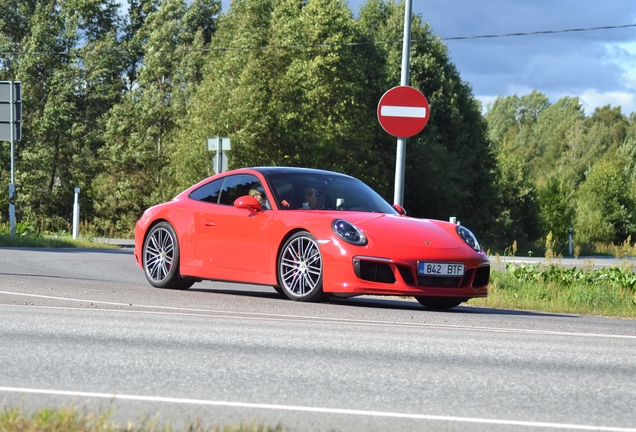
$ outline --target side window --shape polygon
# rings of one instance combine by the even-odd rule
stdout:
[[[218,203],[219,197],[221,193],[221,189],[223,185],[224,179],[218,179],[202,186],[190,193],[189,197],[195,200],[213,203]]]
[[[262,189],[261,184],[255,176],[242,174],[244,175],[233,175],[225,177],[225,181],[221,190],[221,194],[219,202],[221,204],[230,205],[234,205],[234,201],[241,196],[249,195],[251,190]]]

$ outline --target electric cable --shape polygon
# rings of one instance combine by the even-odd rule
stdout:
[[[114,50],[101,50],[87,51],[80,54],[73,53],[73,55],[100,54],[119,54],[134,53],[143,54],[166,53],[184,53],[201,52],[224,51],[241,51],[268,50],[272,49],[281,50],[326,48],[330,47],[374,45],[401,44],[402,40],[388,41],[349,42],[328,44],[296,45],[269,46],[251,47],[221,47],[193,49],[151,50],[138,50],[134,49]],[[411,40],[411,44],[421,43],[434,40],[445,41],[452,41],[500,38],[568,33],[575,32],[585,32],[605,30],[631,28],[636,27],[636,24],[625,24],[623,25],[605,26],[582,28],[511,33],[467,36],[443,37],[437,37]],[[71,55],[71,51],[79,51],[83,48],[74,48],[64,51],[40,51],[18,52],[0,52],[1,56],[42,55]]]

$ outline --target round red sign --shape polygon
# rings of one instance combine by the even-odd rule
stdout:
[[[409,86],[397,86],[387,91],[382,97],[379,102],[377,112],[378,119],[381,125],[387,133],[400,138],[407,138],[415,135],[422,131],[429,119],[429,106],[425,97],[421,92],[414,88]]]

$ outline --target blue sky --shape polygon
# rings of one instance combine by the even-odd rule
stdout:
[[[535,89],[547,95],[553,103],[563,96],[578,96],[587,114],[591,114],[595,108],[606,105],[621,106],[624,114],[636,113],[636,26],[631,28],[501,38],[446,41],[452,61],[456,66],[463,80],[472,86],[474,95],[486,106],[500,95],[526,95]],[[434,0],[412,0],[412,11],[430,23],[433,32],[443,38],[454,37],[586,28],[636,24],[636,0]],[[347,0],[354,14],[366,0]]]

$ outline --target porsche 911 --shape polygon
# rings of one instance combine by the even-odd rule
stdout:
[[[412,296],[426,308],[438,310],[450,309],[472,298],[487,296],[491,264],[475,236],[467,227],[447,221],[409,217],[401,206],[390,204],[362,181],[347,175],[323,170],[287,167],[256,167],[233,170],[210,177],[185,190],[170,201],[148,208],[136,224],[134,258],[151,285],[158,288],[185,289],[202,280],[225,281],[272,286],[279,294],[297,301],[320,301],[330,297],[377,296]]]

